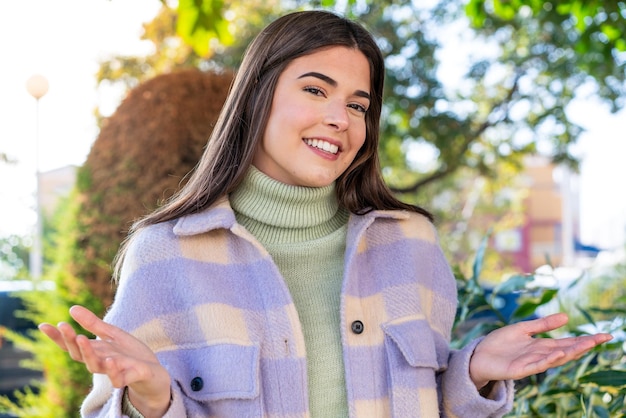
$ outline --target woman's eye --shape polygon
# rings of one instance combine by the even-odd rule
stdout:
[[[319,88],[310,86],[308,86],[304,88],[304,92],[305,91],[317,96],[323,96],[324,94],[323,90]]]
[[[366,113],[367,109],[366,107],[360,104],[356,103],[352,103],[347,106],[355,110],[360,113]]]

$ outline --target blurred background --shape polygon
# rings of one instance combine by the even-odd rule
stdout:
[[[360,20],[375,35],[386,58],[387,76],[380,151],[385,178],[401,198],[434,211],[443,248],[458,276],[491,291],[512,277],[525,277],[536,286],[560,289],[560,297],[538,303],[533,314],[571,307],[604,309],[601,321],[620,317],[606,309],[623,305],[625,277],[626,195],[620,187],[626,175],[626,104],[626,4],[622,1],[383,0],[247,1],[70,0],[57,2],[33,0],[0,3],[0,50],[2,54],[0,94],[0,292],[36,292],[36,297],[21,304],[31,322],[67,320],[66,307],[79,302],[103,313],[115,293],[110,281],[111,261],[130,223],[175,190],[198,157],[245,46],[261,28],[278,15],[297,9],[327,8]],[[83,398],[85,375],[79,371],[56,377],[41,355],[44,343],[13,322],[18,308],[3,313],[4,347],[21,344],[19,360],[33,358],[44,388],[35,384],[35,401],[24,400],[13,414],[28,414],[26,405],[41,404],[40,395],[52,400],[48,411],[29,416],[63,416]],[[24,367],[16,367],[4,394],[23,386]],[[573,313],[589,324],[589,310]],[[164,164],[164,155],[177,157]]]

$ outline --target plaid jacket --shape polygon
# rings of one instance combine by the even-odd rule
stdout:
[[[115,302],[104,319],[130,332],[150,346],[171,375],[173,400],[166,417],[230,417],[309,418],[304,338],[295,308],[286,285],[270,256],[257,240],[237,222],[228,201],[224,200],[207,211],[150,227],[137,234],[130,245]],[[344,361],[350,417],[498,417],[511,409],[513,393],[512,382],[498,382],[491,400],[480,397],[469,377],[469,359],[476,343],[456,352],[449,349],[450,333],[456,310],[456,285],[430,222],[418,214],[396,211],[375,211],[363,216],[352,215],[349,221],[341,308]],[[121,417],[122,390],[112,388],[106,376],[94,375],[94,387],[81,408],[84,416]]]

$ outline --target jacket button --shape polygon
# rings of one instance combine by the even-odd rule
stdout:
[[[356,334],[361,334],[364,330],[364,326],[362,322],[358,320],[352,322],[351,327],[352,332]]]
[[[200,377],[194,377],[191,381],[190,385],[192,390],[192,391],[197,392],[203,389],[203,379]]]

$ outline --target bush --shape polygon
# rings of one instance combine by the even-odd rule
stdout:
[[[113,115],[105,123],[85,163],[79,170],[75,189],[54,228],[57,232],[52,254],[45,255],[53,261],[45,266],[44,279],[55,282],[56,291],[43,294],[33,293],[25,294],[26,315],[35,323],[64,321],[77,326],[67,312],[72,305],[81,304],[101,316],[114,298],[115,287],[111,280],[113,258],[133,220],[151,210],[179,188],[186,175],[196,164],[216,121],[232,80],[232,73],[206,73],[193,69],[157,76],[132,90]],[[20,347],[32,353],[34,358],[27,366],[43,371],[45,384],[36,383],[33,389],[16,395],[16,402],[0,397],[0,408],[22,417],[79,417],[79,408],[91,385],[91,376],[83,365],[72,360],[42,333],[35,331],[26,337],[11,333],[10,338]]]
[[[612,417],[617,418],[626,416],[626,341],[618,338],[596,348],[580,359],[538,375],[517,382],[514,409],[508,416],[513,417],[558,417],[569,418]],[[529,285],[534,280],[533,276],[513,276],[491,291],[482,287],[480,277],[487,239],[485,239],[477,252],[471,277],[463,277],[458,271],[456,275],[460,302],[455,326],[453,346],[461,347],[471,340],[496,328],[524,320],[550,303],[559,303],[560,290],[551,288],[530,289]],[[570,316],[583,316],[589,324],[585,327],[568,324],[568,329],[555,333],[552,337],[574,336],[600,332],[608,332],[618,336],[626,334],[626,297],[619,297],[612,300],[611,309],[592,307],[585,308],[578,306],[576,312],[566,312]],[[500,295],[518,294],[517,305],[510,316],[503,315],[501,308],[495,302]],[[489,313],[488,320],[477,320],[483,313]],[[595,317],[603,319],[613,317],[611,322],[598,322]],[[621,271],[624,267],[616,266],[616,271]]]

